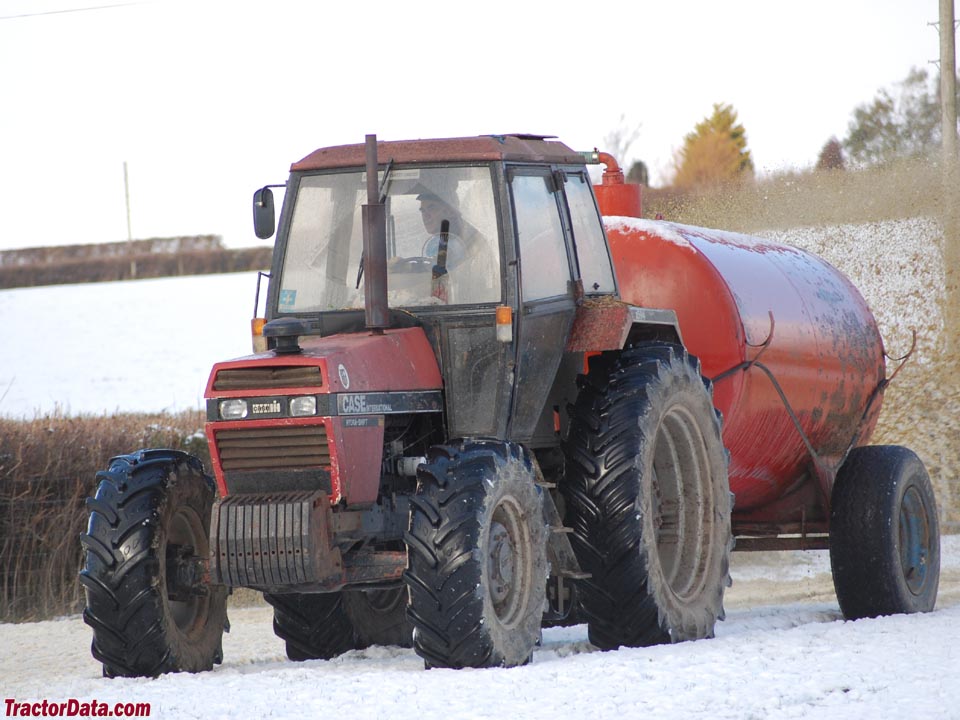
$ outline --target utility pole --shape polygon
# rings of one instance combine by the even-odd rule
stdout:
[[[954,0],[940,0],[938,29],[940,38],[940,86],[942,137],[942,147],[944,163],[947,172],[952,174],[957,158],[957,115],[956,92],[955,23]]]
[[[945,284],[943,301],[941,306],[944,329],[943,338],[938,348],[947,362],[956,362],[960,351],[960,214],[958,189],[957,128],[955,33],[956,29],[954,6],[954,0],[939,0],[939,21],[933,24],[938,31],[940,44],[939,70],[940,78],[942,191],[941,196],[941,221],[943,229],[942,254]]]
[[[128,166],[127,161],[123,162],[124,183],[126,212],[128,254],[130,257],[130,275],[131,279],[135,279],[137,270],[133,250],[133,244],[131,224],[130,198],[128,176]]]

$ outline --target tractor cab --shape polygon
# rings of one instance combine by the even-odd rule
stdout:
[[[372,198],[364,144],[322,149],[293,164],[281,212],[267,307],[268,337],[281,320],[296,319],[304,336],[327,336],[368,331],[366,284],[386,277],[384,329],[422,327],[433,350],[445,390],[446,433],[448,437],[491,437],[541,445],[557,445],[554,410],[548,399],[561,365],[577,307],[585,297],[615,294],[616,282],[602,224],[582,154],[541,136],[509,135],[377,144],[377,175]],[[364,252],[364,205],[382,205],[384,247]],[[262,238],[273,234],[272,198],[267,187],[255,196],[255,221]],[[583,360],[570,361],[568,387]]]

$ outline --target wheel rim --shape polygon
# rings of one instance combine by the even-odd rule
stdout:
[[[168,576],[176,571],[175,559],[182,548],[193,548],[193,554],[202,557],[206,553],[207,547],[206,535],[199,517],[191,508],[178,508],[171,521],[168,529],[166,553],[167,563],[166,572]],[[172,619],[181,632],[189,634],[198,627],[202,625],[208,602],[206,597],[198,595],[191,596],[188,600],[176,600],[168,594],[166,598]]]
[[[906,491],[900,506],[899,523],[900,562],[904,580],[911,593],[918,595],[922,592],[926,580],[931,543],[931,537],[928,513],[921,496],[916,487],[911,486]]]
[[[519,506],[513,498],[503,498],[494,510],[488,534],[487,571],[489,595],[498,620],[507,627],[517,623],[523,616],[530,585],[523,580],[530,576],[532,559],[529,547],[530,539],[522,519],[523,515]]]
[[[683,406],[674,406],[664,417],[656,437],[653,462],[652,493],[655,545],[663,577],[673,594],[682,601],[698,597],[705,583],[712,550],[709,540],[713,533],[714,502],[710,466],[705,439],[694,415]]]

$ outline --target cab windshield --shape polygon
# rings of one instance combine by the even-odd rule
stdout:
[[[497,303],[501,296],[499,242],[491,169],[487,167],[442,167],[392,168],[386,179],[388,302],[391,307],[420,307],[453,304]],[[361,208],[366,201],[366,172],[356,171],[302,177],[293,210],[281,275],[278,310],[283,314],[364,308],[364,285],[360,270],[363,250]]]

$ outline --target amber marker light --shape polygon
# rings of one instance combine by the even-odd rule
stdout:
[[[251,321],[251,326],[252,344],[254,353],[262,353],[267,351],[267,342],[262,333],[264,326],[266,322],[265,318],[253,318]]]
[[[498,306],[496,309],[496,332],[497,340],[501,342],[508,343],[512,342],[512,308],[509,306]]]

